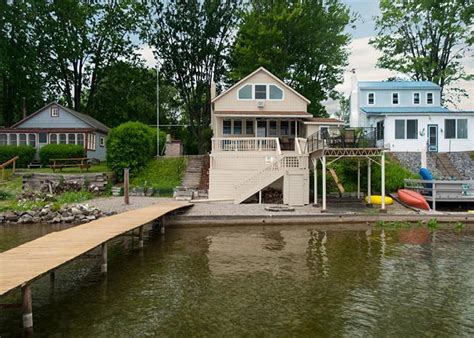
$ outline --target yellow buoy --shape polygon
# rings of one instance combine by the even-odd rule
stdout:
[[[382,201],[382,196],[378,195],[372,195],[370,199],[370,203],[367,195],[365,198],[366,203],[374,204],[377,205],[381,205]],[[385,196],[385,203],[386,205],[390,205],[393,204],[393,200],[391,197],[387,196]]]

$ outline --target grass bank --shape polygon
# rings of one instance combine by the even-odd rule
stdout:
[[[150,160],[149,162],[136,176],[132,178],[130,183],[132,187],[148,187],[161,190],[171,190],[181,184],[186,167],[187,161],[185,158],[161,158]]]

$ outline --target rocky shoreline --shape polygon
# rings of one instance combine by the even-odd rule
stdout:
[[[115,214],[115,212],[105,212],[96,207],[92,207],[87,204],[81,204],[63,205],[59,210],[55,209],[53,204],[48,204],[43,207],[34,210],[22,211],[10,211],[0,214],[0,224],[4,223],[15,224],[23,224],[44,223],[55,224],[59,223],[78,224],[86,223],[103,217]]]

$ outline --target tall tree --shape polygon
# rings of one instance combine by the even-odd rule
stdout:
[[[110,127],[114,127],[122,123],[129,121],[138,121],[149,125],[156,124],[156,92],[157,86],[156,73],[156,69],[149,69],[139,64],[135,65],[122,61],[113,64],[101,70],[101,81],[99,82],[93,102],[90,106],[88,113]],[[180,105],[178,93],[174,88],[168,85],[161,78],[160,89],[160,124],[176,124],[180,122],[177,114]]]
[[[471,0],[420,0],[402,1],[380,0],[381,15],[376,20],[377,37],[372,40],[371,44],[384,53],[378,60],[378,66],[384,68],[407,74],[415,80],[427,80],[438,84],[443,89],[459,80],[469,80],[473,78],[473,74],[467,74],[460,61],[470,50],[474,41],[473,35],[474,5]],[[466,92],[458,88],[452,88],[457,97],[462,96],[467,96]],[[453,99],[445,96],[448,102]]]
[[[347,64],[348,52],[346,47],[351,39],[344,29],[352,20],[348,7],[337,0],[306,0],[302,1],[284,0],[252,0],[242,15],[242,20],[232,52],[232,70],[229,76],[234,82],[255,70],[258,66],[264,66],[313,102],[308,109],[315,115],[326,115],[325,110],[321,102],[329,98],[337,99],[338,93],[334,87],[343,81],[343,70]]]
[[[210,99],[210,85],[212,80],[220,81],[225,71],[225,66],[234,26],[237,19],[236,13],[239,8],[240,0],[177,0],[168,3],[163,9],[159,4],[155,5],[151,13],[147,37],[149,44],[155,48],[157,57],[162,61],[161,71],[174,87],[178,90],[183,103],[183,110],[190,124],[190,129],[197,141],[199,153],[204,153],[209,149]]]
[[[37,60],[41,54],[41,50],[36,43],[38,37],[35,33],[34,29],[35,13],[30,3],[23,1],[0,1],[0,125],[9,126],[21,118],[22,112],[23,98],[25,98],[25,103],[29,112],[43,103],[43,78]]]
[[[133,34],[137,32],[140,21],[146,12],[145,2],[131,0],[113,1],[62,0],[60,1],[36,2],[37,10],[40,16],[37,29],[40,33],[41,38],[40,42],[47,51],[40,59],[48,77],[48,87],[56,94],[60,94],[69,106],[77,110],[88,109],[92,103],[100,79],[101,69],[105,68],[120,59],[133,59],[137,44],[132,41]]]

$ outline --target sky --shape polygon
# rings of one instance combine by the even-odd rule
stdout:
[[[369,39],[375,36],[374,17],[379,14],[379,0],[340,0],[349,6],[352,11],[358,13],[359,19],[357,20],[355,29],[349,28],[346,30],[352,35],[352,40],[349,47],[350,51],[349,64],[344,73],[344,82],[336,87],[337,90],[342,92],[347,96],[349,95],[351,86],[351,77],[350,70],[355,68],[358,80],[385,80],[390,77],[396,75],[400,75],[385,69],[381,69],[376,67],[377,58],[382,54],[369,45]],[[463,81],[458,83],[458,86],[465,89],[469,95],[469,99],[464,99],[459,103],[457,107],[449,107],[464,110],[474,110],[474,81]],[[152,50],[148,48],[143,48],[141,52],[148,66],[155,66]],[[463,58],[462,63],[468,73],[474,73],[474,58],[471,56]],[[332,114],[340,108],[338,102],[330,101],[324,102],[328,113]]]

